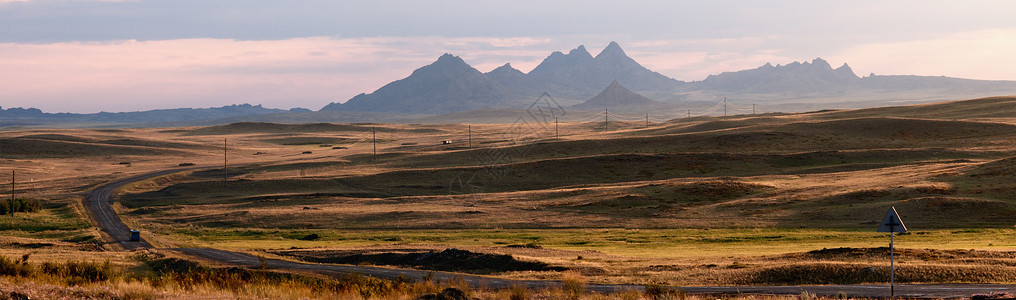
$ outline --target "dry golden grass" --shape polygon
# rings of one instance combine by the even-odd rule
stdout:
[[[207,246],[240,249],[271,249],[327,247],[468,247],[571,267],[591,282],[722,284],[751,281],[751,275],[777,268],[820,269],[830,266],[825,260],[778,256],[829,247],[880,247],[884,238],[871,232],[890,204],[897,207],[910,229],[927,234],[901,237],[908,248],[993,249],[1016,247],[1010,236],[1016,216],[1013,156],[1016,151],[1016,116],[1009,112],[1014,98],[993,98],[928,105],[797,114],[678,119],[644,128],[642,122],[611,122],[612,131],[603,133],[602,123],[561,122],[559,138],[551,127],[498,124],[310,124],[290,125],[250,123],[190,128],[102,130],[78,129],[46,129],[0,132],[0,160],[17,171],[19,195],[44,200],[44,209],[2,227],[3,235],[19,240],[64,227],[39,239],[54,246],[29,250],[11,241],[0,248],[0,254],[16,256],[33,251],[31,256],[56,262],[79,254],[91,257],[97,232],[87,228],[76,194],[114,179],[194,163],[199,169],[138,182],[121,190],[119,213],[159,246]],[[904,261],[904,269],[931,274],[942,262]],[[223,181],[223,139],[228,140],[229,180]],[[503,275],[514,278],[553,278],[558,274],[520,273]],[[536,243],[546,248],[505,250],[504,245]],[[832,266],[865,266],[874,262],[843,261]],[[973,262],[961,266],[975,271],[991,263]],[[312,232],[323,238],[312,241],[299,240]],[[988,242],[975,238],[984,232],[993,239]],[[982,280],[1014,281],[1007,277]]]

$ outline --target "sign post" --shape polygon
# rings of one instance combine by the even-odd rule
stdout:
[[[903,233],[907,231],[907,230],[894,207],[891,207],[884,217],[877,230],[877,232],[890,232],[890,260],[891,264],[890,287],[890,297],[893,298],[894,294],[894,233],[898,232]]]

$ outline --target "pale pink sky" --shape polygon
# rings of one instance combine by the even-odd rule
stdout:
[[[526,73],[553,51],[567,51],[583,43],[594,55],[614,39],[632,57],[648,68],[679,80],[697,81],[711,74],[754,68],[766,63],[782,64],[822,57],[836,67],[847,62],[857,74],[909,74],[999,80],[1016,80],[1016,61],[1010,57],[1016,45],[1016,25],[1005,27],[994,23],[975,26],[913,25],[912,20],[932,22],[951,13],[970,24],[968,13],[996,11],[1012,4],[984,0],[976,10],[944,2],[904,2],[877,9],[863,5],[837,8],[836,12],[818,10],[815,16],[771,10],[760,3],[722,12],[705,3],[695,3],[691,9],[756,19],[732,25],[722,22],[699,26],[709,18],[668,28],[668,20],[618,20],[610,32],[596,34],[598,23],[581,23],[584,17],[602,12],[591,9],[575,16],[561,15],[576,24],[520,19],[505,32],[494,24],[451,23],[444,27],[417,26],[413,9],[357,4],[384,14],[394,10],[398,18],[360,28],[354,21],[334,25],[342,30],[317,32],[320,24],[257,27],[266,15],[284,19],[289,14],[275,13],[272,7],[244,7],[254,20],[206,26],[201,22],[224,22],[221,18],[194,16],[198,21],[163,20],[145,15],[149,6],[181,4],[203,9],[202,1],[146,1],[115,3],[78,0],[50,1],[0,1],[0,14],[7,13],[15,20],[0,20],[0,46],[0,107],[36,107],[48,112],[130,111],[186,107],[210,107],[247,103],[276,108],[304,107],[316,110],[331,102],[343,102],[359,93],[370,93],[386,83],[406,77],[415,69],[430,63],[443,53],[456,54],[484,73],[507,62]],[[136,33],[114,20],[108,25],[88,14],[100,15],[107,11],[137,13],[141,25]],[[81,20],[64,16],[57,22],[39,10],[60,5],[82,7]],[[621,11],[635,17],[658,13],[648,4],[644,10]],[[314,19],[316,15],[309,10],[292,12],[293,20]],[[169,21],[182,22],[180,31],[160,32]],[[683,7],[650,1],[666,10],[680,11]],[[806,1],[792,1],[788,6],[815,6]],[[440,4],[471,5],[460,1],[436,1]],[[786,14],[785,21],[771,20],[774,14]],[[559,17],[552,12],[544,12],[539,18]],[[74,28],[96,26],[76,33]],[[562,14],[571,11],[550,6]],[[748,28],[766,23],[769,28]],[[225,28],[222,32],[200,28]],[[604,2],[616,6],[624,2]],[[658,28],[647,34],[645,28]],[[322,16],[320,22],[332,21]]]

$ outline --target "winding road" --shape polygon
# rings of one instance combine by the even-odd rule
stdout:
[[[121,187],[130,183],[179,172],[193,169],[195,168],[180,168],[137,175],[117,180],[98,187],[88,192],[83,199],[83,205],[92,220],[112,239],[107,241],[120,244],[126,250],[132,250],[140,248],[149,248],[152,246],[143,238],[139,241],[130,241],[130,229],[126,225],[119,217],[111,206],[114,192]]]
[[[264,259],[265,266],[274,269],[308,271],[329,274],[355,273],[382,278],[394,279],[403,276],[410,279],[419,280],[429,273],[436,279],[443,281],[460,278],[472,286],[494,288],[506,288],[514,286],[527,286],[531,288],[539,288],[561,286],[559,281],[522,281],[455,273],[423,271],[418,270],[360,266],[304,263],[277,259]],[[116,214],[111,205],[115,190],[127,184],[156,177],[199,168],[178,168],[127,177],[98,187],[88,192],[85,196],[83,202],[89,216],[108,236],[109,242],[117,243],[127,250],[151,248],[151,244],[144,240],[129,241],[129,229]],[[890,287],[885,284],[865,285],[772,286],[722,286],[672,287],[693,294],[775,294],[794,295],[806,292],[818,295],[835,296],[841,293],[854,297],[888,297]],[[974,294],[1005,292],[1016,294],[1016,285],[992,284],[896,284],[895,289],[896,297],[917,298],[967,298]],[[254,267],[260,267],[263,259],[246,253],[207,248],[176,248],[171,250],[191,256],[198,257],[226,264]],[[641,285],[588,284],[587,289],[598,292],[609,292],[629,290],[642,290]]]

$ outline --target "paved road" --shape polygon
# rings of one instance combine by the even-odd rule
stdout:
[[[315,264],[273,259],[265,259],[266,267],[274,269],[311,271],[325,273],[357,273],[376,277],[393,279],[402,276],[419,281],[426,273],[433,273],[435,279],[444,281],[460,277],[474,287],[504,288],[514,286],[527,286],[531,288],[539,288],[561,286],[561,282],[551,281],[521,281],[454,273],[346,265]],[[128,250],[152,247],[147,241],[129,242],[129,230],[115,213],[110,205],[113,193],[116,189],[128,183],[191,169],[184,168],[156,172],[125,178],[99,187],[89,192],[84,200],[86,209],[90,215],[109,236]],[[818,295],[834,296],[842,292],[851,297],[888,297],[889,289],[887,284],[875,285],[776,286],[704,287],[672,287],[694,294],[773,294],[796,295],[806,291]],[[899,284],[895,286],[896,296],[911,298],[966,298],[973,294],[999,292],[1016,293],[1016,285],[986,284]],[[257,257],[249,254],[209,248],[178,248],[173,250],[185,254],[228,264],[255,267],[261,267],[261,260]],[[628,290],[641,290],[643,286],[627,285],[595,285],[586,285],[589,290],[600,292],[608,292]]]

